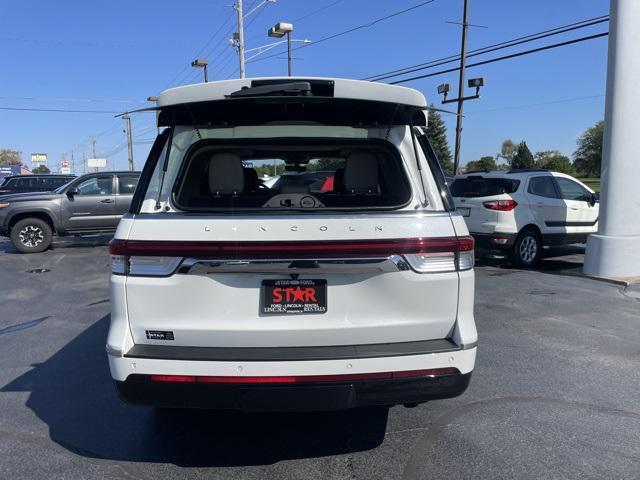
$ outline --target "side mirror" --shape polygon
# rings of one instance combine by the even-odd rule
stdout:
[[[591,193],[588,198],[588,202],[591,207],[595,206],[595,205],[599,200],[598,194],[594,193]]]
[[[71,187],[66,193],[66,195],[70,198],[72,198],[79,193],[77,188],[75,187]]]

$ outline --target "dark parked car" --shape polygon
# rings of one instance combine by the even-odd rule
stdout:
[[[53,191],[77,177],[73,175],[64,175],[50,174],[42,175],[35,174],[31,175],[13,175],[4,177],[0,186],[0,195],[15,193],[42,192]]]
[[[53,235],[63,236],[114,232],[122,215],[128,210],[139,178],[139,172],[115,172],[92,173],[77,178],[52,192],[35,192],[0,196],[0,235],[9,236],[15,248],[24,253],[32,253],[44,251],[51,245]]]

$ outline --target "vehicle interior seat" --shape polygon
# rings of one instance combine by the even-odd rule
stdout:
[[[231,153],[218,153],[213,155],[209,161],[208,178],[210,192],[216,196],[232,195],[234,196],[243,192],[245,187],[245,174],[240,157]]]
[[[260,190],[261,181],[260,183],[257,172],[252,168],[243,168],[244,180],[244,193],[258,193]]]
[[[379,171],[377,158],[373,153],[362,151],[354,151],[347,157],[342,182],[345,191],[354,194],[380,194]]]

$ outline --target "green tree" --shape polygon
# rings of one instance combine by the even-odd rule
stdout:
[[[498,169],[497,165],[493,156],[484,156],[477,160],[471,161],[467,163],[466,168],[466,172],[475,171],[482,171],[480,170],[489,171],[493,171]]]
[[[23,165],[21,157],[22,152],[14,150],[8,149],[0,149],[0,164],[7,165]]]
[[[581,176],[594,177],[599,177],[601,171],[602,151],[604,127],[604,121],[600,121],[585,131],[580,137],[577,142],[577,149],[574,153],[574,160],[573,165],[575,169]]]
[[[518,148],[510,138],[502,142],[500,153],[497,156],[498,159],[503,159],[509,167],[511,167],[513,159],[517,152]]]
[[[426,135],[433,148],[442,169],[445,174],[449,174],[453,173],[453,168],[452,155],[448,143],[446,133],[446,126],[440,115],[437,111],[429,110],[428,122],[426,130]]]
[[[538,168],[542,168],[568,174],[574,174],[574,170],[570,159],[556,150],[544,151],[536,152],[534,156],[537,169]]]
[[[49,168],[47,166],[43,165],[40,165],[32,169],[32,173],[37,174],[50,174],[51,172]]]
[[[330,171],[339,169],[344,167],[344,160],[341,158],[319,158],[315,165],[310,165],[309,171]]]
[[[535,167],[535,161],[533,155],[527,145],[525,141],[521,141],[513,158],[511,164],[511,168],[516,169],[529,169]]]

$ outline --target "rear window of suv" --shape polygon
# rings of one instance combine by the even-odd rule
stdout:
[[[248,139],[238,144],[208,140],[198,141],[188,149],[174,185],[173,202],[179,210],[188,211],[252,212],[345,210],[401,208],[411,200],[411,190],[399,153],[381,141],[369,140],[309,139],[272,139],[266,140]]]
[[[518,188],[520,181],[515,179],[475,176],[460,178],[455,179],[451,185],[450,189],[452,196],[457,197],[467,197],[465,198],[476,197],[495,196],[497,195],[514,193]]]

